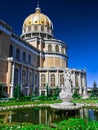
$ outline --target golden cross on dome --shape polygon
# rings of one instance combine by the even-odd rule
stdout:
[[[37,12],[35,13],[40,13],[41,11],[41,10],[39,6],[39,2],[37,2],[37,6],[35,10]]]
[[[39,9],[39,2],[37,2],[37,6]]]

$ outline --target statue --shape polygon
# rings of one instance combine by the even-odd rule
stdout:
[[[64,77],[65,77],[64,83],[65,81],[65,88],[66,96],[68,97],[72,96],[71,89],[71,73],[70,69],[66,69],[64,75],[65,73]]]
[[[66,70],[64,72],[64,87],[62,84],[61,89],[61,91],[59,95],[60,99],[65,100],[63,99],[68,100],[66,99],[70,100],[72,98],[71,87],[71,73],[70,69],[66,68]]]

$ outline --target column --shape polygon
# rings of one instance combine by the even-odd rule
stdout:
[[[76,86],[75,77],[75,71],[73,71],[73,92],[74,94],[74,90]]]
[[[83,95],[87,95],[87,92],[86,85],[87,87],[86,82],[86,75],[84,73],[83,78],[83,84],[84,88]]]
[[[27,68],[27,95],[29,95],[29,68]]]
[[[41,109],[39,109],[39,124],[41,124]]]
[[[42,67],[42,63],[43,61],[41,51],[40,53],[40,67]]]
[[[87,87],[84,87],[83,94],[83,95],[87,95],[86,88]]]
[[[80,96],[82,93],[81,82],[81,72],[79,72],[79,92]]]
[[[23,66],[21,64],[20,71],[20,85],[22,91],[22,76]]]
[[[84,119],[82,118],[84,118],[83,111],[84,111],[82,107],[79,111],[80,113],[80,118]]]
[[[48,75],[47,73],[48,79],[48,88],[50,85],[50,81],[49,74],[49,70],[47,71]]]
[[[12,72],[11,83],[11,87],[10,94],[10,98],[14,97],[13,96],[13,92],[14,84],[14,75],[15,67],[15,63],[13,63],[12,68]]]
[[[7,80],[7,84],[8,88],[7,91],[10,96],[10,91],[11,81],[11,77],[12,69],[11,71],[12,66],[12,62],[9,61],[8,63],[8,67]]]
[[[57,69],[56,81],[56,86],[60,87],[59,86],[59,71]]]
[[[37,37],[35,40],[35,46],[37,49]]]
[[[47,120],[48,122],[47,117],[47,110],[45,110],[45,116],[46,114],[45,118],[46,116],[45,122],[46,120],[45,124],[48,124]]]

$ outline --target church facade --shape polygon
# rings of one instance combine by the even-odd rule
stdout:
[[[48,84],[48,87],[52,89],[50,90],[54,90],[58,87],[59,88],[61,88],[61,86],[64,86],[65,76],[65,72],[70,69],[71,75],[71,92],[74,93],[75,88],[79,94],[82,95],[86,95],[87,87],[86,74],[87,73],[83,70],[72,69],[68,68],[68,58],[67,51],[68,45],[64,42],[55,38],[54,39],[53,30],[53,24],[49,18],[41,12],[41,8],[37,7],[34,13],[28,16],[24,21],[22,29],[22,33],[20,37],[15,34],[10,26],[5,23],[5,22],[1,20],[0,23],[0,82],[3,86],[5,91],[8,95],[9,97],[13,97],[14,90],[15,86],[20,85],[21,91],[24,95],[32,95],[32,94],[36,89],[38,92],[40,96],[42,94],[47,95],[46,87]]]

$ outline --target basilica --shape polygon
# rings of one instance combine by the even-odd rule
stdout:
[[[49,17],[42,13],[40,8],[37,6],[34,13],[29,15],[24,21],[23,23],[21,36],[19,36],[14,33],[12,28],[2,20],[0,20],[0,83],[2,83],[4,90],[8,95],[8,97],[13,97],[14,90],[17,85],[20,85],[21,91],[24,95],[28,96],[33,94],[32,93],[36,90],[37,90],[39,95],[43,94],[47,95],[46,87],[48,84],[48,86],[52,91],[53,93],[56,88],[61,88],[61,86],[65,86],[65,79],[66,81],[65,72],[70,71],[71,92],[74,93],[75,89],[80,95],[86,95],[87,89],[86,73],[85,70],[80,70],[68,68],[68,58],[67,51],[68,45],[63,41],[56,39],[53,34],[53,24]]]

